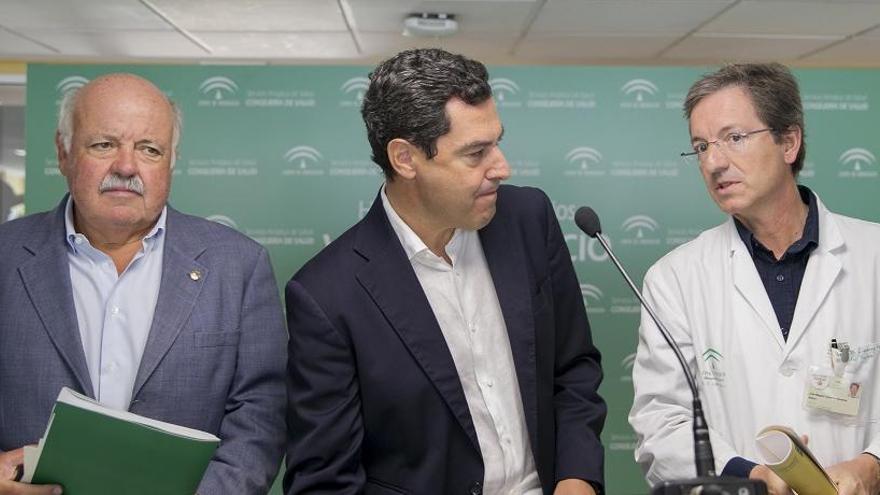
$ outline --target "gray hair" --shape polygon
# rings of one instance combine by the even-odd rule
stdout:
[[[778,63],[763,63],[761,64],[729,64],[712,73],[705,75],[693,84],[688,92],[684,105],[684,116],[689,120],[694,109],[705,97],[732,86],[740,87],[749,95],[759,119],[770,129],[775,141],[779,142],[782,135],[793,127],[800,128],[802,135],[801,146],[795,160],[791,166],[792,173],[796,176],[804,166],[806,150],[806,134],[804,126],[804,117],[798,82],[788,68]]]
[[[80,94],[82,88],[76,88],[65,93],[60,104],[59,108],[57,129],[64,149],[66,153],[70,153],[74,127],[74,115]],[[173,114],[172,131],[171,167],[173,168],[175,164],[177,150],[180,138],[183,121],[182,113],[179,107],[169,98],[165,96],[166,100],[170,106]]]

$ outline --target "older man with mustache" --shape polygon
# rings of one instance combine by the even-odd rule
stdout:
[[[278,469],[284,436],[286,333],[280,303],[266,250],[248,238],[221,225],[178,212],[166,205],[181,124],[180,115],[171,101],[150,82],[131,74],[110,74],[94,80],[62,101],[56,142],[59,166],[70,191],[56,209],[0,225],[0,374],[0,493],[59,493],[59,487],[24,486],[13,481],[22,446],[36,442],[43,432],[59,390],[66,385],[109,406],[216,434],[222,441],[199,486],[199,493],[265,493]]]

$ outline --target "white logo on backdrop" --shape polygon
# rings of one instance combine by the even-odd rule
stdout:
[[[311,146],[302,146],[297,146],[290,149],[284,155],[285,160],[292,164],[296,165],[301,169],[306,169],[311,164],[315,164],[324,158],[319,151]]]
[[[492,90],[494,96],[499,102],[503,102],[508,96],[516,95],[520,90],[519,85],[513,80],[506,78],[494,78],[489,80],[489,84]]]
[[[590,147],[576,147],[567,153],[565,157],[568,162],[572,164],[579,164],[581,169],[586,170],[592,165],[596,165],[600,163],[603,157],[599,151]]]
[[[70,76],[63,79],[56,85],[56,89],[59,93],[63,95],[72,90],[78,89],[80,88],[89,82],[89,79],[81,76]]]
[[[654,232],[658,229],[659,225],[653,218],[645,215],[634,215],[625,220],[622,225],[624,231],[628,232],[636,229],[636,237],[640,238],[644,237],[644,231]]]
[[[341,85],[340,90],[347,94],[354,92],[355,93],[355,97],[359,102],[363,100],[364,95],[369,86],[369,80],[367,77],[359,76],[347,80]]]
[[[202,82],[199,88],[201,93],[216,100],[220,100],[224,98],[224,93],[226,93],[230,96],[234,95],[239,89],[237,84],[229,78],[224,76],[215,76],[207,79]]]
[[[624,84],[621,88],[621,90],[624,94],[629,95],[634,93],[636,101],[640,102],[644,100],[645,95],[654,96],[660,89],[652,82],[646,79],[633,79]]]
[[[217,214],[206,217],[207,220],[218,223],[225,226],[229,227],[235,230],[239,230],[236,222],[229,217],[221,214]]]
[[[591,299],[596,302],[600,302],[604,295],[602,291],[597,286],[590,284],[580,284],[581,293],[585,303],[587,306],[591,306],[588,301]]]
[[[866,166],[871,166],[876,164],[876,158],[874,154],[868,150],[863,148],[852,148],[847,150],[840,155],[839,160],[842,165],[851,167],[855,171],[861,171]]]
[[[632,382],[632,371],[636,357],[636,353],[634,352],[625,356],[620,362],[620,365],[622,372],[620,376],[620,382]]]

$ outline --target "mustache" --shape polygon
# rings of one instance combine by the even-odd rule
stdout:
[[[112,190],[124,189],[128,191],[134,192],[140,195],[144,195],[144,184],[141,178],[137,175],[126,177],[120,175],[116,173],[112,173],[105,177],[100,185],[99,192],[101,193]]]

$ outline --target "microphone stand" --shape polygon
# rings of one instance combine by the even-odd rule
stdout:
[[[717,476],[708,427],[694,377],[688,369],[686,360],[671,335],[637,288],[601,234],[601,230],[597,229],[595,233],[584,231],[590,236],[597,239],[642,305],[660,331],[664,339],[673,351],[682,367],[692,394],[693,430],[695,461],[697,477],[692,479],[668,481],[661,482],[653,487],[650,495],[767,495],[767,487],[763,481]]]

